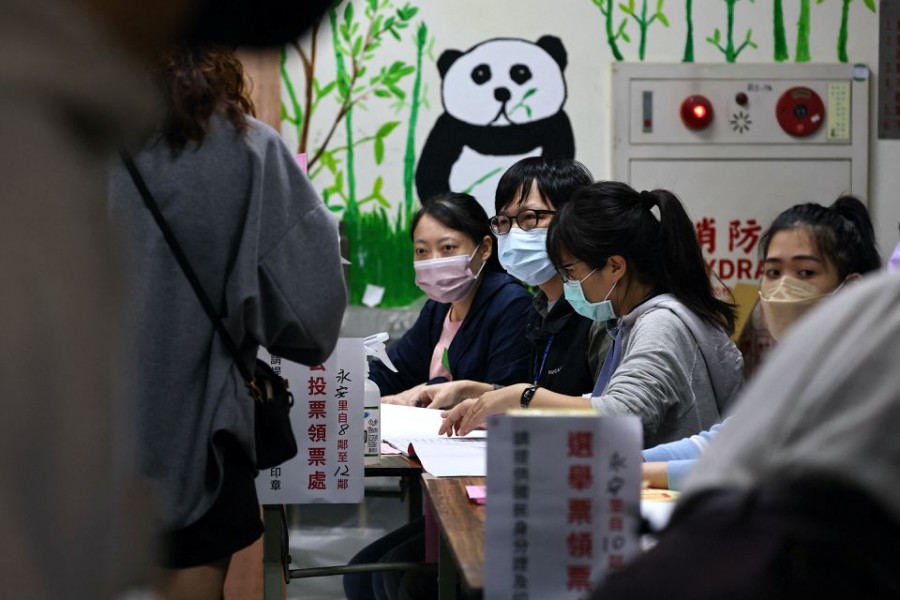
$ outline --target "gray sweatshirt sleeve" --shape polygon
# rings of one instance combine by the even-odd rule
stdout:
[[[614,372],[604,395],[592,398],[592,406],[603,415],[635,415],[640,417],[643,425],[645,444],[653,444],[657,431],[670,410],[678,410],[675,405],[692,403],[691,375],[698,359],[698,350],[693,337],[681,320],[669,310],[654,310],[640,317],[628,334],[620,364]]]
[[[262,196],[261,203],[258,278],[259,293],[258,310],[252,311],[250,331],[260,344],[276,355],[305,364],[316,364],[327,358],[336,344],[347,299],[340,257],[339,238],[337,223],[280,139],[270,139],[261,166],[261,179],[257,184]]]

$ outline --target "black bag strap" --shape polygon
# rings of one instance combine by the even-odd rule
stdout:
[[[216,313],[215,309],[175,237],[161,213],[145,181],[130,154],[121,150],[120,155],[132,179],[144,202],[162,233],[180,267],[190,283],[193,290],[204,310],[225,344],[249,390],[254,399],[261,400],[263,395],[257,386],[255,379],[252,374],[247,371],[241,361],[237,347]]]

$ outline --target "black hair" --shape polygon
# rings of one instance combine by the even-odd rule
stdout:
[[[514,163],[501,177],[495,193],[495,212],[499,213],[504,207],[516,202],[524,201],[531,189],[533,183],[536,182],[538,191],[544,200],[551,204],[554,210],[558,210],[568,201],[575,190],[593,182],[593,177],[588,169],[581,163],[573,159],[529,157]]]
[[[551,261],[559,267],[563,249],[592,268],[603,268],[610,256],[620,255],[625,258],[630,272],[640,281],[653,287],[655,293],[670,293],[700,317],[723,328],[730,334],[734,331],[735,317],[734,305],[716,298],[712,289],[694,227],[678,198],[669,191],[660,189],[638,192],[623,182],[602,181],[580,189],[557,214],[548,231],[547,248]],[[658,206],[660,216],[659,221],[650,210]]]
[[[484,267],[486,271],[503,271],[497,256],[497,240],[490,229],[487,215],[485,211],[474,197],[466,193],[448,192],[432,198],[417,211],[411,222],[410,234],[413,238],[418,223],[425,214],[434,218],[446,227],[466,234],[476,245],[481,246],[486,235],[492,239],[492,252]]]
[[[829,208],[815,203],[798,204],[780,213],[762,236],[759,244],[760,256],[764,260],[768,252],[769,246],[774,235],[780,231],[802,228],[809,232],[820,253],[836,266],[840,282],[853,273],[862,274],[879,269],[881,265],[881,260],[875,239],[874,229],[868,212],[864,204],[854,196],[846,195],[839,197]]]

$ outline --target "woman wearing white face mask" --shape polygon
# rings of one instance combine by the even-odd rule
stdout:
[[[720,420],[742,384],[742,359],[728,336],[734,325],[733,306],[714,298],[693,226],[677,197],[664,190],[639,193],[621,182],[599,182],[580,190],[558,213],[548,232],[547,249],[563,280],[566,299],[577,312],[596,321],[608,323],[614,340],[590,398],[562,395],[534,385],[511,386],[462,403],[446,414],[441,432],[463,434],[484,424],[487,416],[516,407],[573,408],[593,406],[603,415],[635,414],[642,419],[645,447],[680,439],[707,429]],[[651,210],[658,207],[659,219]]]
[[[679,589],[679,598],[899,598],[900,586],[896,566],[900,560],[900,477],[900,450],[893,433],[900,423],[896,358],[898,351],[898,279],[887,274],[859,284],[851,283],[881,266],[872,225],[864,206],[853,197],[842,197],[829,207],[813,204],[797,205],[780,214],[761,239],[760,248],[766,267],[761,294],[765,316],[779,342],[742,394],[735,409],[689,476],[666,530],[654,548],[608,578],[591,596],[598,599],[649,598]],[[824,305],[804,314],[819,302]]]
[[[853,196],[842,196],[829,207],[811,203],[797,205],[780,214],[760,240],[760,249],[765,261],[765,271],[760,287],[761,305],[769,331],[776,340],[780,339],[787,328],[816,304],[836,291],[846,283],[859,279],[862,274],[878,269],[882,265],[874,239],[873,227],[865,206]]]
[[[842,196],[829,207],[811,203],[795,205],[779,214],[761,238],[759,248],[765,267],[760,289],[761,305],[770,333],[779,341],[796,321],[817,304],[869,272],[879,269],[881,262],[871,221],[865,206],[853,196]],[[644,451],[644,479],[650,486],[679,490],[688,473],[711,440],[718,435],[718,426],[699,435]]]
[[[418,391],[427,385],[460,379],[480,379],[505,384],[524,380],[528,370],[528,349],[522,325],[530,304],[530,295],[516,280],[501,271],[494,252],[494,239],[488,227],[487,215],[474,198],[467,194],[449,193],[428,202],[413,218],[412,229],[416,283],[429,297],[414,325],[388,353],[398,372],[392,372],[376,361],[370,365],[371,378],[380,388],[384,402],[410,404],[417,398]]]

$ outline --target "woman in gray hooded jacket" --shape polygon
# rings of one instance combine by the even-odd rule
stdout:
[[[701,432],[720,421],[743,383],[742,357],[729,337],[736,322],[732,305],[714,297],[694,228],[680,201],[666,189],[638,192],[622,182],[597,182],[576,192],[572,200],[560,210],[548,233],[547,250],[564,282],[565,297],[578,313],[605,324],[614,340],[589,399],[558,394],[534,385],[510,386],[464,402],[446,413],[442,431],[464,434],[484,424],[486,417],[516,407],[555,408],[594,408],[602,415],[636,415],[642,419],[645,448]]]

